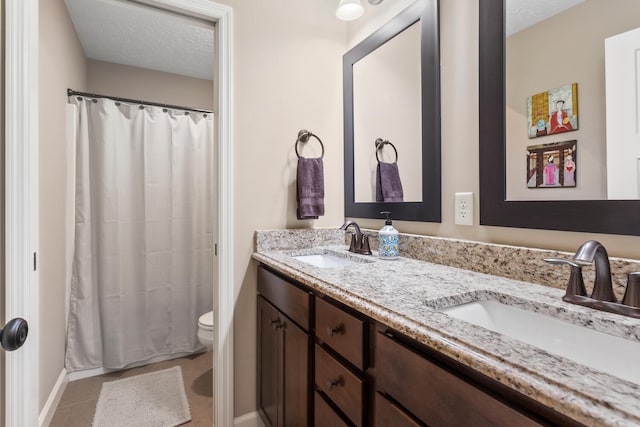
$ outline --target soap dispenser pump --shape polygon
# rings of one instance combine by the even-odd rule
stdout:
[[[390,217],[391,212],[387,211],[381,212],[381,214],[386,216],[385,225],[378,231],[379,241],[378,250],[380,259],[386,259],[390,260],[397,259],[399,252],[399,245],[398,232],[392,225]]]

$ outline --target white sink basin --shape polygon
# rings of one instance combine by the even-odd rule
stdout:
[[[360,264],[364,261],[362,261],[326,253],[323,254],[317,254],[293,256],[294,259],[322,268],[331,268],[348,266]]]
[[[640,354],[640,343],[590,329],[538,313],[503,304],[492,300],[483,300],[438,310],[451,316],[502,334],[540,348],[550,353],[565,357],[579,363],[640,385],[640,364],[637,359]]]

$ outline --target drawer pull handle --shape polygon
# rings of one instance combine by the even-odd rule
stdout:
[[[344,333],[344,326],[345,325],[341,324],[340,325],[332,327],[331,326],[327,327],[327,333],[329,337],[332,337],[334,335],[336,335]]]
[[[338,378],[328,381],[327,380],[327,384],[328,390],[332,390],[339,386],[345,385],[344,384],[344,380],[342,376],[339,376]]]

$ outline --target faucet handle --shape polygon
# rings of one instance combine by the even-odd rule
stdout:
[[[351,235],[350,245],[348,251],[353,252],[357,252],[358,245],[357,238],[355,233],[350,233]]]
[[[562,265],[566,265],[570,266],[570,275],[568,284],[565,296],[570,295],[586,296],[586,290],[584,284],[582,273],[582,265],[573,261],[568,260],[559,258],[547,258],[543,260],[551,264]]]
[[[583,265],[577,262],[565,259],[559,258],[545,258],[544,261],[551,264],[562,265],[568,265],[573,268],[581,268],[582,266]]]
[[[369,236],[365,233],[364,234],[363,232],[362,237],[361,245],[359,253],[363,254],[364,255],[372,255],[370,248],[369,240]]]
[[[625,293],[622,300],[622,304],[625,305],[635,307],[640,307],[640,272],[633,272],[628,274],[628,279]]]

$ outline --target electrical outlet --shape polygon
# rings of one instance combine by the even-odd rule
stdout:
[[[455,225],[473,225],[473,192],[465,192],[463,193],[455,193]]]

